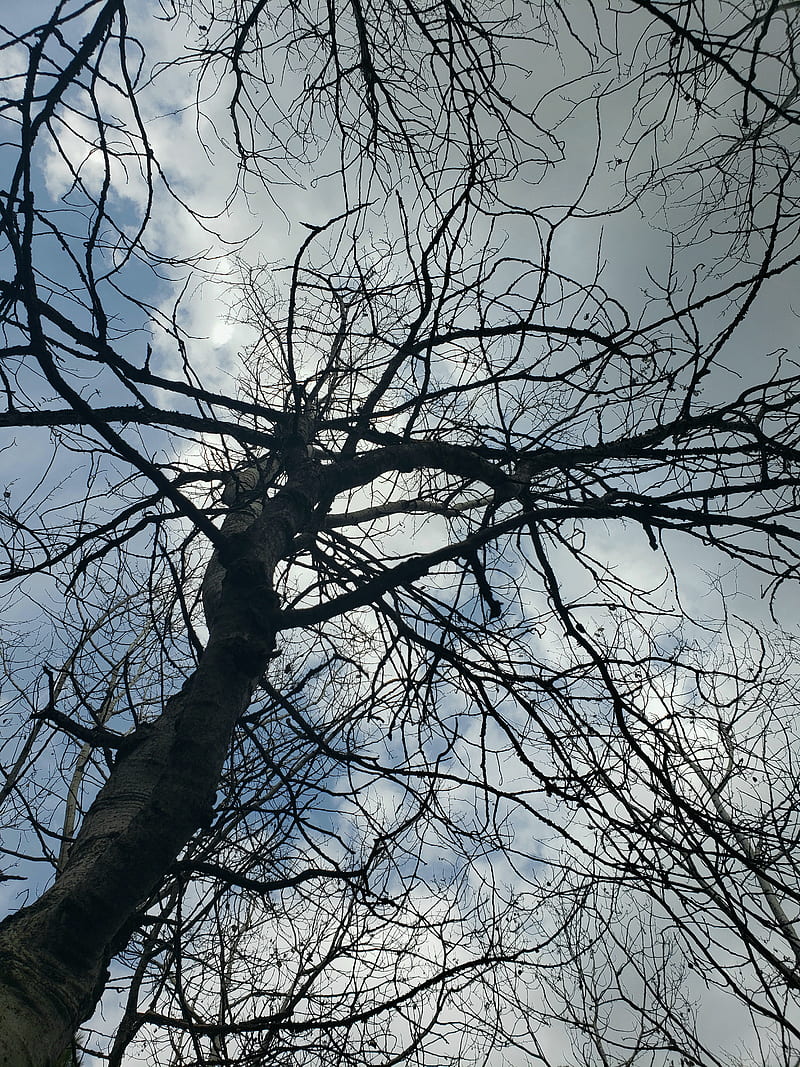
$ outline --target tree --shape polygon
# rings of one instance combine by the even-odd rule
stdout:
[[[733,1063],[694,1014],[698,994],[716,986],[753,1021],[748,1062],[796,1064],[800,1049],[796,639],[787,612],[797,578],[800,385],[789,307],[798,270],[798,5],[631,1],[627,6],[314,3],[64,0],[3,25],[3,424],[6,434],[3,798],[9,915],[0,926],[0,1064],[49,1065],[84,1047],[120,1066],[137,1048],[158,1064]],[[239,353],[209,348],[192,324],[212,300],[246,340]],[[293,217],[290,254],[268,263],[259,227],[276,228],[280,208]],[[88,1022],[102,996],[113,1033]]]

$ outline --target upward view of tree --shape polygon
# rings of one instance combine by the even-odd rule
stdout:
[[[800,555],[800,375],[796,316],[800,251],[800,4],[763,0],[496,1],[444,0],[56,0],[0,15],[2,391],[2,731],[3,921],[0,925],[0,1065],[69,1064],[573,1067],[800,1064],[800,767],[796,610]]]

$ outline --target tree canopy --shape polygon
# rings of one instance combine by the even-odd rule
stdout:
[[[796,319],[800,213],[800,6],[795,2],[419,0],[214,0],[58,0],[3,14],[0,24],[2,389],[2,795],[4,920],[0,926],[0,1064],[286,1065],[797,1067],[800,1057],[800,932],[797,617],[800,390]]]

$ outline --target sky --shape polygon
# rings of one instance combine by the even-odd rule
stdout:
[[[324,150],[295,176],[280,176],[279,166],[269,187],[242,196],[237,158],[227,149],[231,138],[224,92],[213,92],[213,73],[203,93],[203,118],[196,118],[194,85],[185,68],[165,69],[136,96],[156,155],[173,193],[211,221],[201,228],[159,184],[147,237],[157,255],[176,261],[199,256],[198,268],[185,293],[178,313],[196,371],[210,387],[226,388],[239,368],[239,352],[253,339],[252,329],[238,318],[234,283],[240,259],[250,265],[290,262],[307,232],[304,224],[322,224],[343,205],[335,180],[319,177],[329,162]],[[597,211],[625,196],[621,178],[646,168],[655,153],[679,160],[689,138],[696,147],[718,130],[721,119],[708,111],[694,120],[691,105],[677,104],[677,136],[672,143],[629,135],[629,144],[620,147],[632,111],[642,117],[659,103],[643,101],[621,76],[618,88],[598,103],[575,104],[585,92],[581,39],[589,26],[587,9],[573,6],[574,37],[560,39],[562,60],[527,39],[509,46],[510,55],[535,68],[531,78],[511,73],[503,91],[524,111],[539,99],[538,116],[557,129],[566,147],[563,160],[544,173],[539,162],[522,169],[503,187],[506,200],[537,210],[549,204],[546,216],[559,221],[551,255],[561,274],[591,282],[599,255],[604,289],[647,322],[654,301],[651,277],[668,268],[675,220],[655,193],[611,217],[585,217],[570,207],[595,170],[582,202]],[[715,557],[677,539],[670,545],[672,565],[679,571],[684,607],[696,617],[718,616],[722,602],[758,627],[769,620],[759,578],[745,572],[733,573]],[[729,348],[727,370],[706,387],[721,398],[737,391],[770,352],[783,348],[797,355],[796,282],[789,276],[770,287]],[[600,526],[588,533],[587,550],[620,567],[640,588],[656,587],[666,576],[662,558],[651,551],[644,531],[627,528],[624,539]],[[193,44],[200,31],[159,19],[157,7],[143,0],[128,4],[131,27],[154,66]],[[711,1042],[734,1052],[752,1037],[746,1016],[714,992],[701,990],[701,1028]],[[151,343],[158,366],[175,366],[176,354],[172,340],[118,300],[117,311],[136,331],[120,343],[133,354]],[[121,224],[134,227],[146,195],[135,166],[112,174],[111,202]],[[167,322],[171,318],[175,289],[133,263],[123,277]],[[63,159],[53,147],[40,155],[42,189],[55,201],[70,194],[71,179]],[[33,464],[50,461],[31,452],[27,435],[17,434],[9,487],[14,494],[33,477]],[[701,256],[721,255],[730,237],[716,232],[702,248],[690,241],[676,265],[688,277]],[[60,146],[75,159],[85,157],[81,174],[91,189],[103,178],[98,162],[76,136],[67,133]],[[506,255],[525,257],[535,236],[515,219],[503,235]],[[796,624],[796,608],[788,595],[776,605],[782,623]],[[622,36],[629,56],[639,47],[634,18]],[[292,96],[294,72],[283,73],[278,92],[280,100]],[[51,7],[41,3],[6,17],[29,19]],[[19,50],[0,59],[0,77],[21,58]],[[111,113],[119,104],[112,89],[98,91]],[[610,57],[596,78],[616,76]],[[566,569],[577,595],[583,577]],[[564,1036],[555,1031],[546,1036],[556,1050]],[[692,175],[684,175],[684,195],[690,199]],[[380,209],[370,223],[378,233],[382,213]],[[711,216],[700,225],[713,232],[716,224]],[[66,268],[54,257],[54,276]],[[186,455],[201,444],[185,442]],[[435,526],[419,536],[435,538]],[[690,217],[680,202],[678,218]],[[600,27],[610,34],[612,19]],[[166,265],[165,276],[180,273]]]

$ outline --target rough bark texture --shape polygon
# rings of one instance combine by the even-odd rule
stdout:
[[[209,640],[196,671],[167,703],[158,721],[135,732],[88,812],[59,878],[36,902],[0,924],[0,1067],[47,1067],[60,1056],[80,1023],[91,1013],[101,993],[110,958],[124,946],[133,916],[159,883],[193,832],[208,818],[234,726],[245,709],[273,651],[277,620],[277,604],[271,581],[272,572],[319,497],[320,471],[299,448],[286,487],[261,508],[249,510],[250,523],[233,522],[221,562],[226,570],[209,628]]]

